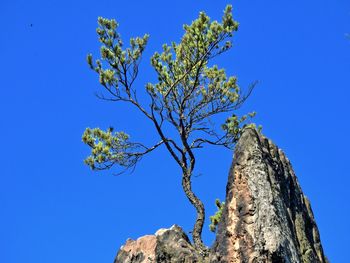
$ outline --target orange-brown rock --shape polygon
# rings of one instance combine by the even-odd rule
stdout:
[[[154,235],[147,235],[140,238],[135,241],[130,239],[128,239],[125,245],[121,247],[121,248],[118,254],[119,254],[121,258],[123,254],[123,262],[135,262],[133,261],[137,260],[140,262],[153,262],[155,259],[156,240],[156,236]]]
[[[175,263],[180,262],[185,263],[200,262],[200,257],[192,246],[187,236],[179,226],[175,225],[168,229],[161,229],[157,231],[155,235],[149,235],[142,237],[135,241],[129,239],[124,246],[121,247],[114,262],[117,263],[145,263],[158,262]]]

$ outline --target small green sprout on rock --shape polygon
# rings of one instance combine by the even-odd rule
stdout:
[[[210,231],[214,232],[215,234],[217,227],[218,224],[221,220],[222,214],[225,203],[226,202],[220,202],[220,200],[218,199],[216,199],[215,202],[216,205],[218,210],[216,212],[213,216],[210,216],[210,218],[211,224],[209,225]]]

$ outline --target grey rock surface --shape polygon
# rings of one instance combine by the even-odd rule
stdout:
[[[323,252],[318,229],[316,225],[309,201],[303,193],[289,161],[283,152],[274,144],[255,130],[249,128],[244,131],[235,148],[234,159],[230,172],[226,191],[226,202],[223,213],[223,218],[218,226],[216,241],[212,249],[217,258],[217,262],[253,262],[320,263],[327,262]]]

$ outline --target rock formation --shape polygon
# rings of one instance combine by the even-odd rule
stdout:
[[[155,235],[148,235],[140,238],[135,241],[130,239],[120,249],[115,260],[115,263],[132,263],[169,262],[184,262],[182,263],[200,262],[201,258],[192,246],[189,239],[182,229],[179,226],[175,225],[168,229],[161,229],[157,231]]]
[[[246,129],[236,145],[233,164],[230,172],[226,192],[226,203],[223,213],[223,218],[219,224],[216,241],[212,249],[217,256],[219,262],[288,262],[295,263],[299,262],[308,263],[326,262],[320,240],[319,234],[308,199],[303,194],[289,161],[281,150],[269,140],[253,129]]]
[[[179,262],[213,262],[252,263],[320,263],[328,262],[324,255],[318,231],[311,208],[310,203],[302,191],[289,161],[281,150],[269,140],[260,134],[255,129],[249,128],[244,130],[235,148],[233,163],[229,175],[226,191],[226,200],[221,221],[218,226],[216,241],[210,250],[209,256],[204,259],[199,256],[191,245],[189,239],[179,226],[173,226],[172,228],[159,230],[155,235],[143,237],[135,241],[129,240],[122,246],[117,255],[114,263]]]

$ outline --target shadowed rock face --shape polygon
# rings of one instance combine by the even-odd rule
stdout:
[[[135,241],[129,240],[120,249],[114,263],[145,263],[155,262],[176,263],[205,262],[258,263],[323,263],[328,262],[324,255],[318,231],[308,199],[303,194],[299,184],[289,161],[281,150],[269,140],[262,136],[254,129],[249,128],[244,131],[235,148],[234,159],[229,175],[226,191],[226,201],[221,222],[218,227],[217,237],[208,257],[204,259],[200,257],[192,246],[188,238],[181,228],[175,225],[169,229],[161,229],[154,235],[142,237]]]
[[[212,249],[217,258],[217,262],[272,262],[309,263],[327,262],[323,253],[319,234],[308,199],[304,196],[290,163],[283,152],[270,141],[253,129],[246,129],[239,140],[235,148],[234,159],[230,172],[226,192],[226,203],[223,213],[223,220],[219,223],[216,241]]]

